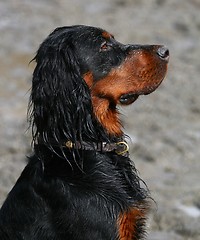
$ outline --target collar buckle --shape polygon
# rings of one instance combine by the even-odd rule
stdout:
[[[129,146],[125,141],[121,141],[116,143],[116,144],[118,148],[114,151],[119,155],[125,155],[129,150]]]

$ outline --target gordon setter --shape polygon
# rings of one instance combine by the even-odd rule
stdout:
[[[145,234],[145,224],[149,208],[149,192],[146,186],[138,176],[135,168],[129,157],[127,145],[120,120],[117,105],[127,105],[132,103],[141,95],[146,95],[152,92],[159,86],[166,74],[169,52],[166,47],[159,45],[125,45],[115,40],[113,35],[104,30],[89,26],[78,25],[67,27],[61,27],[54,30],[41,45],[35,57],[36,65],[33,76],[29,110],[30,121],[33,137],[34,154],[25,168],[17,182],[9,194],[0,211],[0,240],[125,240],[135,240],[142,239]]]

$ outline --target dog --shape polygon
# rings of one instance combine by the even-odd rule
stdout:
[[[112,34],[102,29],[89,26],[78,25],[57,28],[48,36],[40,46],[34,59],[36,65],[33,73],[32,86],[28,113],[32,132],[34,153],[5,201],[0,211],[0,240],[87,240],[91,239],[102,240],[136,240],[141,239],[146,235],[145,227],[150,207],[150,194],[147,187],[140,178],[133,163],[129,158],[128,147],[117,107],[132,104],[141,95],[146,95],[151,93],[160,85],[166,74],[169,56],[169,50],[163,45],[125,45],[117,41]]]

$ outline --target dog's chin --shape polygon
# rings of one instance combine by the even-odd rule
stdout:
[[[119,100],[120,104],[124,105],[128,105],[131,104],[137,100],[139,96],[140,95],[132,93],[129,93],[121,95],[120,99]]]
[[[148,95],[155,91],[158,87],[162,81],[159,82],[153,85],[146,87],[141,90],[137,92],[131,92],[124,94],[121,95],[119,99],[119,103],[123,105],[127,105],[131,104],[137,100],[140,95]]]

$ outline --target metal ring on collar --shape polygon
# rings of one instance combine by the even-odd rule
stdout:
[[[127,152],[129,151],[129,146],[126,142],[122,141],[115,144],[118,145],[124,145],[125,149],[122,151],[115,151],[118,155],[122,155]]]

